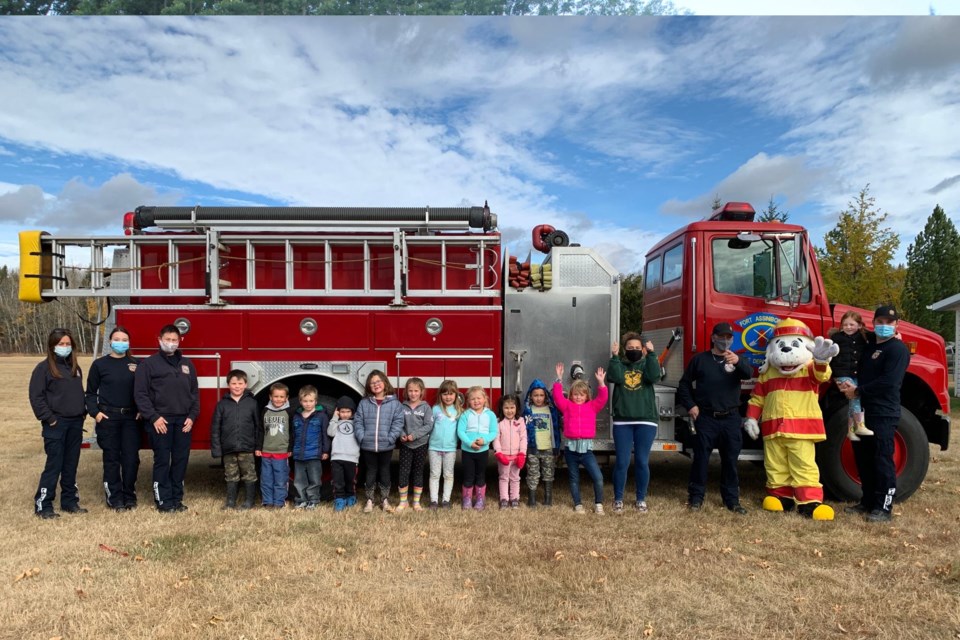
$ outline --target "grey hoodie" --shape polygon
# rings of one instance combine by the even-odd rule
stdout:
[[[355,437],[353,419],[342,420],[336,416],[330,423],[327,430],[327,435],[332,438],[331,460],[335,461],[338,460],[358,463],[360,455],[360,448]]]
[[[410,406],[407,401],[403,402],[404,422],[403,435],[414,435],[414,441],[400,443],[406,448],[415,449],[427,444],[434,425],[434,418],[432,408],[427,402],[420,402],[415,408]]]

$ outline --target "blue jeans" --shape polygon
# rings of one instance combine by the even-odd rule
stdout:
[[[859,396],[856,396],[848,401],[848,415],[851,416],[856,413],[863,413],[861,404],[861,400]],[[857,385],[857,379],[850,377],[844,376],[835,378],[834,381],[838,383],[848,382],[855,386]]]
[[[622,501],[625,487],[631,452],[634,454],[635,466],[636,501],[645,501],[650,478],[648,462],[650,451],[657,432],[657,427],[650,425],[626,425],[614,423],[613,430],[616,458],[613,476],[615,501]]]
[[[277,458],[261,457],[261,489],[263,505],[284,506],[287,495],[287,485],[289,477],[289,463],[287,458]]]
[[[582,453],[576,453],[565,447],[564,452],[565,461],[568,467],[570,489],[574,505],[581,505],[580,482],[580,465],[582,464],[591,478],[594,487],[595,503],[603,503],[603,481],[602,474],[593,452],[589,451]]]
[[[320,501],[320,493],[322,470],[322,464],[320,459],[312,460],[295,460],[294,469],[294,485],[297,492],[298,505],[317,505]]]

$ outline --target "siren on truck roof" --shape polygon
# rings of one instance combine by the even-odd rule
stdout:
[[[709,219],[711,221],[733,221],[750,222],[754,221],[755,211],[753,207],[748,203],[742,202],[728,202],[714,213]]]

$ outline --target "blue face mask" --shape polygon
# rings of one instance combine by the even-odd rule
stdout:
[[[129,349],[129,342],[117,341],[112,341],[110,344],[111,348],[115,353],[120,354],[125,354]]]
[[[55,346],[54,351],[57,356],[64,358],[68,357],[72,352],[72,346]]]
[[[879,324],[875,326],[875,332],[878,338],[882,338],[884,339],[891,338],[896,334],[896,329],[893,325],[885,324]]]

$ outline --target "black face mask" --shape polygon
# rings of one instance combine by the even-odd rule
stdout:
[[[627,360],[633,363],[638,361],[642,359],[643,355],[642,350],[626,350],[625,353]]]

